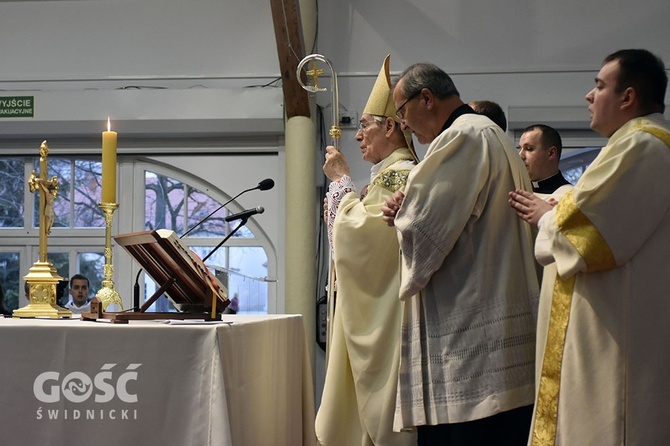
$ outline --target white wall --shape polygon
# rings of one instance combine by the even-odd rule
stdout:
[[[571,121],[570,129],[577,120],[583,122],[578,128],[588,128],[588,115],[584,96],[592,88],[602,60],[607,54],[622,48],[646,48],[660,56],[670,68],[670,41],[667,37],[667,19],[670,15],[670,3],[666,0],[598,0],[594,1],[570,0],[557,2],[535,1],[480,2],[468,0],[400,0],[372,1],[341,0],[319,2],[319,52],[329,58],[338,74],[340,114],[360,115],[385,56],[391,53],[390,70],[395,76],[414,62],[434,62],[451,75],[464,101],[487,99],[498,102],[507,111],[516,108],[541,107],[551,110],[541,114],[546,120],[554,107],[567,107],[573,115],[569,118],[562,112],[556,123]],[[345,129],[341,141],[342,149],[349,160],[360,160],[358,145],[353,139],[354,133]],[[357,184],[364,184],[369,166],[361,162],[354,173]],[[330,99],[325,95],[318,101],[326,106]]]
[[[3,43],[0,77],[3,81],[65,80],[88,81],[130,79],[141,81],[166,80],[171,81],[239,77],[244,78],[278,72],[275,40],[269,3],[264,0],[225,1],[221,0],[167,0],[37,1],[26,0],[17,2],[0,1],[0,39]]]

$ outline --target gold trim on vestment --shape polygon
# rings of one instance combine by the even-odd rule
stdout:
[[[410,148],[398,148],[389,155],[383,162],[382,168],[373,179],[370,186],[380,186],[392,192],[402,189],[406,184],[411,168],[395,170],[392,166],[395,164],[402,161],[414,161],[413,154]]]
[[[384,188],[392,192],[396,191],[403,188],[406,184],[407,180],[410,170],[391,170],[382,172],[374,179],[373,184]]]
[[[592,272],[614,268],[616,264],[614,257],[609,247],[597,228],[592,223],[586,215],[584,215],[578,207],[574,199],[574,189],[569,191],[557,205],[556,216],[556,220],[558,229],[568,240],[578,252],[587,264],[587,271]]]
[[[670,133],[660,128],[645,124],[649,120],[639,119],[633,128],[633,130],[637,130],[646,132],[660,139],[670,148]]]
[[[535,408],[535,422],[532,437],[532,446],[554,446],[557,428],[558,402],[562,361],[572,298],[576,275],[564,280],[557,274],[553,294],[547,338],[543,359],[537,400]]]
[[[535,423],[533,431],[532,446],[554,445],[557,428],[558,406],[562,361],[576,275],[564,280],[557,274],[553,293],[549,324],[537,398]],[[574,190],[570,190],[559,202],[556,208],[556,220],[559,231],[565,236],[586,262],[588,271],[592,272],[615,267],[616,263],[610,248],[598,230],[578,207],[574,199]]]

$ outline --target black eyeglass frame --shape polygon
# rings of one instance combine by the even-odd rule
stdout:
[[[412,100],[419,96],[421,93],[422,89],[420,89],[414,93],[399,107],[398,108],[395,113],[396,117],[400,120],[404,120],[404,113],[402,113],[402,109]]]

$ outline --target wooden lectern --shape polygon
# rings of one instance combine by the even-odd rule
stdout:
[[[185,246],[172,230],[161,229],[114,236],[115,241],[127,251],[142,267],[147,274],[155,281],[159,288],[142,306],[138,312],[107,313],[101,317],[112,319],[113,322],[125,322],[129,320],[166,319],[218,319],[230,302],[224,285],[212,274],[204,263],[198,256]],[[166,294],[179,312],[160,313],[146,311],[162,294]]]

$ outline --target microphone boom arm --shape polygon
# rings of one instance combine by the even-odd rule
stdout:
[[[262,191],[272,189],[275,184],[273,180],[269,178],[260,181],[256,187],[245,189],[221,205],[204,218],[199,221],[187,231],[179,237],[183,238],[211,217],[217,212],[243,194],[250,191],[257,189]],[[137,274],[135,281],[133,293],[133,311],[138,312],[141,310],[140,305],[140,287],[139,280],[143,269],[140,269]],[[240,228],[238,226],[228,237],[224,239],[224,242],[236,231]],[[215,250],[221,246],[219,245]],[[208,257],[212,254],[211,252]],[[244,223],[246,223],[245,219]]]
[[[229,233],[219,244],[202,259],[203,263],[213,254],[233,235],[243,226],[247,223],[247,218],[242,218],[238,226],[234,228],[234,230]]]

